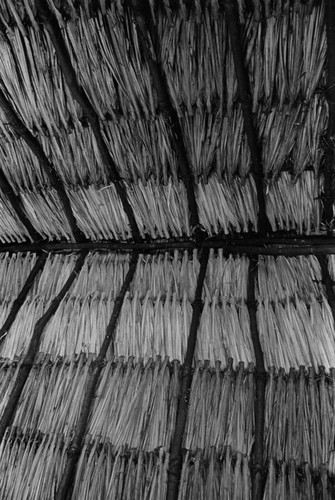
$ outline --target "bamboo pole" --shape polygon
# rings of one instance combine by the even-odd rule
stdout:
[[[154,86],[157,94],[159,111],[163,114],[172,133],[171,138],[174,150],[176,154],[182,178],[186,188],[190,218],[191,231],[197,239],[201,237],[201,232],[198,211],[194,189],[194,182],[193,173],[189,162],[180,124],[176,111],[173,106],[170,98],[162,69],[158,61],[157,52],[154,41],[158,39],[155,26],[151,19],[151,15],[149,5],[142,0],[130,0],[130,4],[133,12],[139,38],[140,45],[146,58],[151,74]]]
[[[252,258],[249,264],[249,273],[247,297],[247,303],[250,320],[250,330],[256,359],[255,370],[256,385],[255,408],[255,439],[252,454],[252,496],[253,500],[260,500],[263,498],[265,473],[264,472],[264,438],[265,416],[265,398],[266,376],[264,361],[264,357],[260,341],[258,327],[257,323],[255,291],[255,283],[258,263],[258,259]]]
[[[57,242],[43,242],[39,244],[35,243],[32,244],[20,243],[0,245],[0,253],[34,252],[38,253],[42,251],[47,253],[70,252],[84,250],[114,251],[125,252],[133,250],[140,251],[147,253],[163,251],[171,251],[175,249],[197,249],[205,248],[222,249],[225,254],[270,255],[278,256],[319,255],[326,255],[335,254],[335,238],[322,236],[318,237],[300,237],[265,238],[259,237],[254,234],[236,238],[223,238],[207,239],[197,242],[192,239],[149,240],[149,241],[136,243],[128,242],[120,242],[113,240],[104,240],[93,242],[93,241],[81,243]]]
[[[7,198],[18,218],[23,225],[26,229],[32,241],[40,241],[42,238],[40,234],[36,230],[33,226],[25,213],[24,209],[22,205],[21,198],[17,195],[15,193],[13,189],[2,170],[0,168],[0,188],[4,194]]]
[[[126,189],[120,175],[117,167],[110,154],[101,132],[99,119],[98,115],[86,94],[84,90],[77,81],[76,75],[64,40],[56,18],[47,5],[43,0],[37,0],[37,6],[39,15],[45,27],[48,32],[56,53],[64,78],[73,97],[82,108],[91,126],[104,164],[108,170],[109,176],[114,185],[130,224],[134,241],[139,242],[141,239],[134,212],[129,202]]]
[[[0,105],[4,111],[10,124],[13,129],[26,143],[40,163],[52,186],[57,192],[63,207],[67,219],[74,237],[75,241],[80,242],[86,239],[78,227],[66,192],[62,182],[53,166],[45,154],[41,145],[35,137],[31,133],[19,117],[1,89],[0,90]]]
[[[9,330],[26,298],[29,291],[38,273],[43,270],[47,257],[47,253],[41,253],[29,275],[23,287],[18,296],[15,300],[9,313],[3,325],[0,330],[0,346],[4,337]]]
[[[335,3],[331,0],[326,0],[326,7],[325,16],[327,39],[327,86],[326,95],[328,103],[328,127],[325,141],[324,156],[324,175],[325,179],[324,188],[324,220],[330,231],[334,226],[334,218],[333,205],[335,201]]]
[[[13,417],[20,397],[33,365],[35,356],[38,352],[41,337],[45,327],[58,308],[62,300],[80,271],[84,263],[88,251],[82,251],[79,256],[76,262],[73,270],[59,293],[52,301],[46,312],[41,317],[37,322],[34,328],[33,334],[26,353],[20,367],[12,390],[0,421],[0,443],[5,433],[5,432]]]
[[[241,37],[237,6],[235,0],[224,0],[224,8],[227,19],[227,24],[232,52],[233,54],[234,64],[238,86],[239,100],[242,108],[244,123],[244,127],[250,151],[252,164],[252,170],[257,192],[258,205],[259,209],[258,216],[258,232],[265,234],[271,232],[271,227],[267,217],[263,183],[263,174],[261,153],[253,120],[252,111],[252,102],[248,75],[244,63],[244,57],[241,42]]]
[[[99,378],[104,365],[106,355],[110,344],[114,355],[114,345],[116,324],[122,307],[125,295],[129,287],[135,273],[138,260],[138,253],[134,252],[131,259],[128,271],[121,289],[115,301],[113,311],[108,325],[106,330],[106,334],[97,359],[92,363],[90,376],[81,408],[81,411],[71,446],[68,453],[68,457],[62,479],[55,497],[58,500],[66,500],[71,493],[73,486],[76,467],[82,449],[90,411],[92,407]]]
[[[192,366],[197,338],[197,333],[203,306],[202,295],[203,287],[209,256],[209,249],[203,249],[201,260],[194,301],[192,306],[193,310],[185,357],[182,369],[182,374],[180,395],[178,401],[178,406],[176,420],[175,431],[172,439],[169,465],[167,491],[167,500],[177,500],[178,498],[180,481],[182,469],[182,443],[186,424],[192,378]]]

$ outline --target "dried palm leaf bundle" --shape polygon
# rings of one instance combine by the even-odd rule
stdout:
[[[83,88],[97,112],[103,119],[105,111],[111,111],[114,107],[120,107],[124,114],[133,118],[140,117],[144,113],[146,117],[155,113],[155,97],[152,92],[151,76],[140,52],[136,28],[127,10],[122,11],[122,16],[117,14],[116,4],[111,4],[104,17],[98,10],[96,16],[88,18],[85,9],[81,9],[80,17],[64,25],[64,37],[78,81]],[[104,84],[99,84],[103,80]]]
[[[321,165],[322,155],[321,141],[327,127],[327,103],[322,95],[316,94],[308,104],[308,107],[304,109],[302,118],[297,124],[297,138],[296,143],[292,151],[292,167],[294,176],[295,181],[307,166],[312,166],[315,174],[318,174]]]
[[[213,366],[217,360],[221,361],[225,366],[230,357],[237,363],[240,361],[247,363],[254,360],[254,352],[250,332],[250,326],[248,310],[246,305],[237,303],[233,300],[229,304],[225,298],[220,304],[216,295],[211,302],[206,296],[204,303],[197,340],[195,358],[202,360],[208,359]]]
[[[14,140],[3,142],[0,147],[0,158],[3,171],[14,190],[17,195],[19,191],[25,190],[29,190],[36,186],[50,187],[49,182],[44,172],[40,167],[40,163],[30,149],[21,138],[17,138]]]
[[[102,295],[115,298],[119,292],[129,267],[129,261],[130,255],[125,253],[110,252],[106,253],[98,252],[90,252],[87,256],[81,270],[71,288],[69,293],[74,297],[79,297],[83,299],[89,294],[98,293]],[[140,262],[137,267],[140,267]]]
[[[84,299],[77,297],[72,297],[66,296],[47,325],[41,337],[40,350],[51,355],[53,360],[59,356],[68,358],[73,355],[79,355],[82,353],[97,356],[101,347],[109,320],[112,313],[114,302],[111,296],[96,292],[86,296]]]
[[[180,487],[178,497],[180,500],[185,498],[192,499],[204,500],[208,498],[216,498],[251,499],[251,482],[248,461],[241,453],[232,454],[228,446],[223,455],[219,455],[216,449],[211,448],[209,458],[205,457],[201,449],[194,453],[186,452],[183,463]],[[216,474],[212,474],[215,470]]]
[[[204,288],[206,296],[221,302],[225,301],[230,302],[243,303],[247,297],[247,282],[249,263],[249,259],[245,256],[236,256],[230,255],[229,257],[225,257],[221,248],[216,252],[211,248],[210,255],[207,267]]]
[[[208,180],[208,184],[197,184],[197,199],[200,223],[209,234],[216,234],[222,231],[227,234],[232,230],[238,232],[247,232],[251,226],[255,231],[257,227],[257,202],[254,182],[251,177],[247,177],[243,185],[239,179],[235,178],[230,182],[225,178],[219,181],[216,176],[211,176]]]
[[[215,114],[210,114],[202,109],[196,109],[192,116],[187,115],[181,120],[181,124],[185,143],[190,159],[190,163],[196,180],[201,177],[206,181],[208,177],[213,170],[217,170],[217,166],[220,162],[222,155],[218,159],[219,150],[223,149],[230,152],[234,151],[235,143],[239,140],[230,141],[230,137],[225,138],[225,142],[222,146],[223,125],[226,125],[225,130],[228,137],[230,129],[227,125],[227,119],[222,117],[222,113],[220,111]],[[240,158],[240,150],[242,143],[235,154],[237,162]],[[228,172],[233,174],[236,169],[232,169]],[[220,174],[223,172],[216,172]]]
[[[301,86],[300,77],[303,72],[303,51],[302,47],[303,43],[304,12],[307,8],[303,4],[297,2],[292,9],[288,3],[284,4],[283,12],[280,21],[280,28],[278,49],[279,47],[277,74],[277,87],[279,94],[280,105],[283,106],[285,101],[294,102],[299,95]]]
[[[61,254],[50,254],[48,257],[39,279],[34,281],[29,296],[34,299],[44,300],[45,306],[58,294],[73,270],[74,264],[77,258],[75,253],[65,253]],[[73,284],[69,290],[69,294],[75,285]]]
[[[224,63],[226,55],[227,35],[224,17],[218,12],[216,16],[210,15],[210,5],[203,9],[201,16],[201,21],[197,19],[197,14],[192,8],[185,18],[183,14],[184,3],[181,2],[180,8],[170,16],[159,15],[157,21],[157,28],[160,41],[159,54],[166,79],[169,93],[174,107],[180,118],[185,114],[192,116],[196,107],[204,107],[210,112],[224,98],[226,90],[225,78],[230,74]]]
[[[153,120],[141,119],[131,120],[120,117],[116,120],[105,122],[102,133],[111,155],[114,161],[119,166],[121,178],[137,183],[139,179],[144,186],[150,178],[157,182],[162,182],[167,186],[171,173],[176,183],[178,176],[178,163],[171,142],[171,134],[166,121],[162,115],[157,115]]]
[[[129,288],[129,294],[131,298],[137,293],[138,299],[143,300],[148,294],[152,299],[156,299],[159,295],[163,297],[172,293],[176,293],[177,298],[180,302],[186,294],[188,300],[193,303],[200,265],[197,250],[193,250],[192,253],[185,251],[183,252],[176,250],[170,253],[147,255],[144,254],[140,256],[135,274]]]
[[[3,302],[16,299],[37,259],[36,254],[28,252],[24,253],[19,252],[14,254],[2,253],[0,256],[0,274],[1,278],[0,283],[0,302]]]
[[[176,408],[179,391],[178,372],[168,365],[167,358],[163,362],[158,358],[154,363],[151,359],[144,367],[141,361],[134,365],[131,357],[125,366],[120,359],[115,367],[110,361],[105,367],[101,378],[88,426],[88,432],[103,441],[108,438],[117,451],[124,445],[136,448],[140,447],[146,451],[152,451],[158,447],[169,448],[171,438],[175,423]]]
[[[84,446],[79,462],[74,486],[73,495],[79,498],[87,499],[93,496],[97,498],[109,498],[115,500],[122,498],[131,500],[136,494],[136,498],[152,500],[159,498],[163,498],[166,493],[166,484],[169,455],[162,449],[149,453],[124,447],[116,453],[112,445],[107,442],[101,444],[88,438]]]
[[[0,206],[1,218],[0,237],[0,241],[5,244],[5,243],[18,242],[22,242],[26,241],[30,239],[29,233],[18,218],[8,200],[1,190],[0,193]]]
[[[128,194],[130,203],[134,211],[142,237],[148,234],[153,238],[160,238],[179,237],[185,235],[190,236],[189,217],[188,215],[189,211],[187,202],[186,189],[184,183],[180,181],[176,183],[169,179],[168,184],[164,185],[157,183],[153,179],[149,179],[145,185],[139,180],[138,184],[133,184],[129,186]]]
[[[222,118],[221,131],[219,138],[219,151],[216,157],[216,172],[219,177],[224,177],[225,173],[230,180],[238,173],[243,179],[246,177],[250,170],[251,166],[251,161],[249,149],[244,131],[244,124],[241,106],[234,106],[230,112]]]
[[[285,301],[287,297],[292,298],[296,296],[308,304],[315,298],[320,299],[324,294],[321,282],[321,271],[319,263],[315,256],[306,256],[292,257],[288,258],[283,256],[274,257],[270,256],[260,256],[258,263],[258,277],[256,294],[259,301],[266,300],[281,301]]]
[[[264,94],[265,108],[269,109],[273,102],[275,94],[277,90],[276,85],[276,81],[278,66],[280,34],[281,24],[280,19],[273,11],[272,15],[267,16],[264,26],[263,37],[263,55],[262,59],[263,63],[263,76]]]
[[[20,194],[26,214],[33,226],[43,237],[50,240],[61,239],[71,240],[72,238],[71,230],[67,219],[64,212],[60,208],[60,201],[57,192],[54,188],[50,187],[47,190],[37,189],[21,191]]]
[[[273,107],[270,111],[264,112],[260,110],[258,119],[259,125],[258,135],[262,140],[262,156],[264,173],[266,177],[279,176],[286,159],[287,159],[294,148],[298,137],[298,133],[301,121],[303,121],[304,114],[302,104],[295,105],[287,104],[280,111],[277,107]]]
[[[101,155],[91,128],[84,128],[80,123],[72,129],[67,128],[62,134],[54,134],[49,138],[45,136],[40,137],[41,144],[47,156],[52,159],[55,168],[60,178],[66,186],[86,186],[89,184],[96,186],[106,186],[109,181],[109,176],[107,171],[102,165]]]
[[[316,368],[327,360],[327,370],[334,365],[335,360],[331,346],[334,340],[331,310],[323,299],[321,303],[314,298],[309,310],[304,301],[295,298],[295,305],[287,298],[285,305],[279,302],[270,303],[268,299],[258,306],[258,322],[263,349],[267,366],[284,367],[287,371],[292,366],[312,366]]]
[[[117,239],[126,240],[130,235],[130,230],[128,221],[119,198],[113,184],[99,190],[94,185],[90,185],[85,189],[78,186],[74,188],[68,188],[67,193],[69,197],[78,226],[84,233],[87,238],[95,240],[104,239]],[[137,216],[135,211],[135,217]]]
[[[300,77],[301,87],[306,100],[312,99],[313,95],[317,88],[323,85],[325,79],[324,75],[326,59],[326,33],[324,29],[325,4],[322,2],[320,3],[315,3],[310,10],[309,15],[305,15],[303,30],[303,36],[304,42],[302,46],[303,52],[303,60],[302,73]]]
[[[41,317],[44,312],[44,302],[36,298],[34,299],[27,298],[23,305],[20,309],[12,325],[3,340],[0,346],[0,353],[1,357],[13,359],[16,356],[20,356],[24,353],[28,346],[37,320]]]
[[[245,454],[250,454],[254,431],[253,426],[253,401],[254,393],[253,366],[245,372],[243,362],[239,365],[237,373],[233,373],[230,368],[222,374],[217,366],[215,372],[205,363],[202,367],[199,362],[195,368],[195,372],[193,376],[187,420],[184,438],[183,447],[195,453],[198,448],[208,451],[211,446],[215,446],[219,450],[228,445],[235,451],[240,451]]]
[[[258,15],[255,12],[248,15],[244,25],[243,40],[243,44],[245,56],[245,65],[248,70],[251,94],[252,94],[252,110],[255,114],[257,110],[259,102],[263,100],[264,88],[264,61],[262,52],[263,52],[262,34],[263,28]],[[264,39],[264,45],[266,43]]]
[[[115,355],[128,357],[133,356],[137,359],[142,358],[147,360],[158,355],[163,357],[168,356],[172,359],[184,360],[192,314],[192,307],[185,293],[180,301],[175,291],[164,296],[159,295],[153,300],[149,291],[142,302],[138,297],[136,292],[131,299],[127,291],[116,330],[115,335]]]
[[[68,362],[63,358],[51,363],[50,356],[40,355],[29,376],[19,400],[18,408],[12,425],[19,427],[24,432],[37,431],[41,433],[48,433],[57,435],[72,436],[80,414],[80,409],[89,374],[91,359],[84,356],[72,357]]]
[[[74,103],[64,87],[64,82],[57,61],[54,57],[54,51],[49,38],[38,27],[35,19],[32,15],[34,26],[25,26],[24,33],[16,27],[10,28],[10,36],[3,38],[1,48],[4,54],[1,65],[1,72],[3,80],[3,85],[29,129],[37,130],[41,135],[47,131],[51,136],[54,131],[58,131],[60,126],[66,128],[70,114],[75,121],[80,114],[78,106]],[[20,92],[25,88],[24,93]],[[22,83],[22,87],[18,82]],[[71,99],[71,103],[67,102]]]
[[[2,484],[0,486],[4,498],[21,498],[25,500],[44,497],[53,498],[62,474],[66,459],[66,449],[69,444],[69,439],[59,435],[42,435],[38,433],[23,434],[12,428],[5,436],[0,446],[0,451],[1,463],[6,465],[6,473],[0,476]]]
[[[279,178],[274,182],[270,182],[268,186],[266,199],[267,211],[267,215],[273,230],[295,230],[300,234],[309,234],[313,232],[319,232],[320,228],[321,214],[320,195],[321,191],[319,181],[314,179],[313,172],[306,171],[292,184],[289,172],[282,172]]]
[[[274,369],[270,371],[267,387],[265,434],[265,457],[288,461],[293,459],[300,466],[308,462],[315,471],[321,463],[328,463],[331,456],[334,436],[334,420],[333,415],[334,399],[333,395],[334,389],[332,380],[326,376],[324,368],[320,367],[318,375],[313,368],[309,368],[308,375],[304,367],[300,367],[298,373],[291,369],[289,376],[285,376],[284,371],[280,369],[277,376]]]

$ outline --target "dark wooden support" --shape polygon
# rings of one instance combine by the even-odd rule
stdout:
[[[266,372],[264,362],[264,357],[260,340],[257,322],[257,306],[255,298],[255,285],[257,270],[258,258],[250,258],[247,295],[247,303],[250,321],[250,326],[251,336],[253,344],[256,362],[255,367],[255,380],[256,384],[255,405],[254,411],[255,415],[255,436],[251,459],[252,465],[252,496],[253,500],[262,500],[264,491],[265,475],[264,452],[264,435],[265,413],[265,402]]]
[[[12,128],[18,136],[22,138],[39,161],[42,168],[49,180],[52,186],[57,192],[74,237],[75,241],[79,242],[85,240],[84,235],[78,227],[66,192],[62,182],[57,173],[54,167],[48,159],[44,152],[42,147],[39,142],[30,132],[19,117],[1,89],[0,90],[0,105],[4,111]]]
[[[255,127],[253,121],[251,96],[249,78],[244,62],[244,56],[242,48],[238,11],[235,0],[224,0],[224,8],[226,16],[230,42],[238,86],[239,99],[242,109],[244,123],[244,127],[251,155],[252,171],[256,187],[259,211],[258,214],[258,232],[262,234],[271,233],[271,226],[267,218],[265,198],[264,194],[263,177],[262,158]]]
[[[327,0],[326,3],[325,17],[327,38],[327,85],[326,96],[328,104],[328,125],[326,137],[324,143],[324,163],[323,167],[324,177],[324,221],[329,231],[335,228],[333,211],[333,207],[335,200],[335,4],[333,0]]]
[[[37,355],[40,343],[41,337],[45,327],[58,308],[62,300],[80,271],[84,263],[87,251],[82,251],[75,264],[74,268],[69,277],[56,297],[52,301],[46,312],[43,315],[37,322],[34,328],[33,334],[29,344],[28,348],[18,372],[14,385],[3,413],[0,422],[0,443],[6,431],[15,413],[19,399],[21,395],[33,365],[35,356]]]
[[[43,270],[48,254],[43,251],[38,258],[29,275],[23,287],[18,296],[14,302],[10,311],[3,325],[0,330],[0,346],[3,341],[6,335],[13,323],[20,309],[23,304],[34,281],[38,273]]]
[[[158,38],[154,24],[151,20],[151,15],[149,6],[145,0],[130,0],[130,3],[136,23],[141,48],[145,56],[151,73],[153,84],[157,94],[159,111],[163,114],[171,131],[171,137],[173,148],[176,154],[181,175],[186,188],[190,220],[191,229],[196,238],[200,238],[202,232],[200,226],[197,206],[194,188],[194,176],[189,162],[180,124],[176,111],[173,106],[168,93],[164,75],[162,70],[158,61],[157,52],[153,42]]]
[[[287,256],[310,255],[326,255],[335,254],[335,238],[322,236],[318,237],[281,237],[269,238],[246,234],[244,237],[234,238],[220,238],[206,239],[197,243],[192,239],[151,240],[151,241],[135,243],[131,242],[120,242],[112,240],[104,240],[93,242],[76,243],[62,242],[43,242],[39,244],[28,244],[24,243],[0,245],[0,253],[35,252],[71,252],[83,250],[117,251],[122,252],[127,252],[133,250],[148,253],[160,251],[171,251],[175,249],[184,249],[205,248],[222,249],[225,254],[270,255],[278,256],[281,255]]]
[[[182,456],[182,444],[187,418],[188,408],[193,374],[192,367],[197,337],[198,328],[203,307],[202,294],[204,280],[208,263],[209,253],[209,249],[203,249],[201,259],[200,268],[193,305],[193,311],[185,358],[182,368],[182,373],[180,395],[178,400],[178,404],[175,429],[171,445],[167,490],[167,500],[177,500],[178,498],[183,457]]]
[[[333,287],[334,283],[329,273],[327,259],[326,255],[320,255],[317,257],[320,265],[322,278],[322,282],[325,288],[326,294],[327,299],[331,309],[334,323],[335,326],[335,296]]]
[[[17,216],[20,221],[26,229],[32,241],[38,241],[42,240],[41,235],[35,229],[26,215],[22,203],[21,198],[17,195],[15,193],[13,189],[2,170],[0,168],[0,188],[6,197]]]
[[[108,172],[108,176],[115,185],[115,188],[120,199],[124,210],[128,218],[134,241],[139,242],[141,239],[134,212],[129,202],[125,185],[121,177],[117,167],[110,154],[101,132],[99,118],[97,113],[90,101],[84,90],[79,84],[62,34],[56,18],[49,8],[44,0],[37,0],[38,13],[49,35],[55,50],[62,73],[73,98],[78,102],[91,126],[93,132],[104,164]]]
[[[56,495],[56,500],[65,500],[70,497],[74,482],[76,466],[81,452],[90,413],[94,400],[96,390],[100,375],[104,365],[108,348],[111,346],[114,354],[114,345],[116,325],[121,311],[125,295],[129,287],[135,273],[138,259],[138,253],[134,252],[131,259],[129,268],[123,284],[119,293],[115,301],[111,318],[107,327],[106,334],[98,356],[91,366],[89,379],[82,404],[79,418],[71,446],[69,450],[64,472]]]

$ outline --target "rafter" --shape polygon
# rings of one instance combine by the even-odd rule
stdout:
[[[48,178],[52,186],[56,191],[62,204],[64,211],[75,240],[77,242],[85,240],[84,234],[82,232],[78,227],[66,192],[62,182],[55,168],[49,160],[44,152],[42,147],[38,140],[31,134],[29,130],[21,120],[1,89],[0,90],[0,105],[5,113],[12,128],[18,136],[22,138],[39,161],[41,167]]]
[[[33,366],[35,357],[38,353],[41,337],[45,327],[58,308],[62,300],[80,271],[84,263],[87,252],[82,250],[71,273],[57,296],[52,300],[50,305],[46,311],[36,323],[28,348],[21,364],[12,390],[10,394],[0,420],[0,441],[3,439],[5,432],[11,421],[14,415],[21,395],[31,370]]]
[[[257,135],[253,120],[249,78],[244,63],[244,57],[242,48],[238,12],[235,0],[224,0],[224,7],[226,15],[230,42],[238,86],[239,100],[242,109],[244,124],[244,129],[246,134],[251,157],[252,167],[252,171],[256,186],[258,203],[259,210],[258,215],[258,233],[263,234],[271,232],[271,227],[267,217],[263,181],[263,173],[261,152],[258,143]]]
[[[78,422],[69,452],[67,461],[65,468],[56,496],[56,500],[66,500],[70,495],[72,490],[75,471],[84,441],[88,420],[89,414],[93,404],[97,386],[101,372],[103,368],[108,348],[111,346],[114,355],[114,344],[116,324],[120,314],[125,295],[129,287],[135,273],[138,259],[138,253],[134,252],[131,259],[128,271],[123,284],[119,293],[115,300],[112,314],[106,330],[106,334],[98,356],[92,364],[89,379],[82,404]]]
[[[178,404],[175,429],[172,440],[169,466],[167,490],[167,500],[178,500],[180,480],[182,467],[182,444],[186,423],[193,373],[193,368],[192,368],[197,337],[198,328],[203,307],[202,294],[204,281],[209,257],[209,253],[208,249],[203,249],[200,264],[200,269],[198,277],[194,301],[192,305],[193,310],[185,357],[182,367],[182,373],[180,393]]]
[[[253,344],[256,362],[255,369],[255,379],[256,387],[254,415],[255,413],[255,436],[251,459],[252,463],[252,496],[253,500],[262,500],[264,491],[265,467],[263,455],[264,447],[265,402],[266,372],[264,362],[264,357],[260,340],[257,321],[257,306],[255,298],[255,286],[258,262],[258,258],[251,258],[249,264],[248,284],[247,295],[247,305],[249,314],[251,338]]]
[[[180,124],[176,111],[173,106],[167,90],[167,86],[163,72],[158,61],[157,51],[153,41],[157,39],[157,35],[153,24],[150,20],[150,9],[145,0],[130,0],[130,2],[135,20],[141,48],[146,58],[151,74],[154,87],[157,95],[159,111],[163,114],[171,131],[171,141],[177,158],[180,171],[187,193],[188,206],[190,215],[190,223],[191,229],[197,239],[201,234],[198,211],[195,195],[194,186],[194,176],[189,162]]]
[[[55,50],[62,73],[73,98],[76,100],[81,107],[91,127],[99,149],[103,163],[107,169],[109,177],[114,184],[117,193],[121,201],[124,210],[128,218],[132,233],[133,239],[137,242],[141,240],[139,231],[134,212],[129,202],[125,185],[121,177],[117,166],[113,160],[101,133],[99,117],[84,90],[79,84],[62,34],[56,18],[47,5],[43,0],[37,0],[38,12],[45,28],[49,34],[52,43]]]

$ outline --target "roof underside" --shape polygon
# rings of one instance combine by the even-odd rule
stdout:
[[[0,497],[16,500],[73,499],[214,500],[224,498],[270,500],[334,498],[335,470],[335,248],[333,229],[335,190],[335,3],[330,0],[1,0],[0,11]]]

